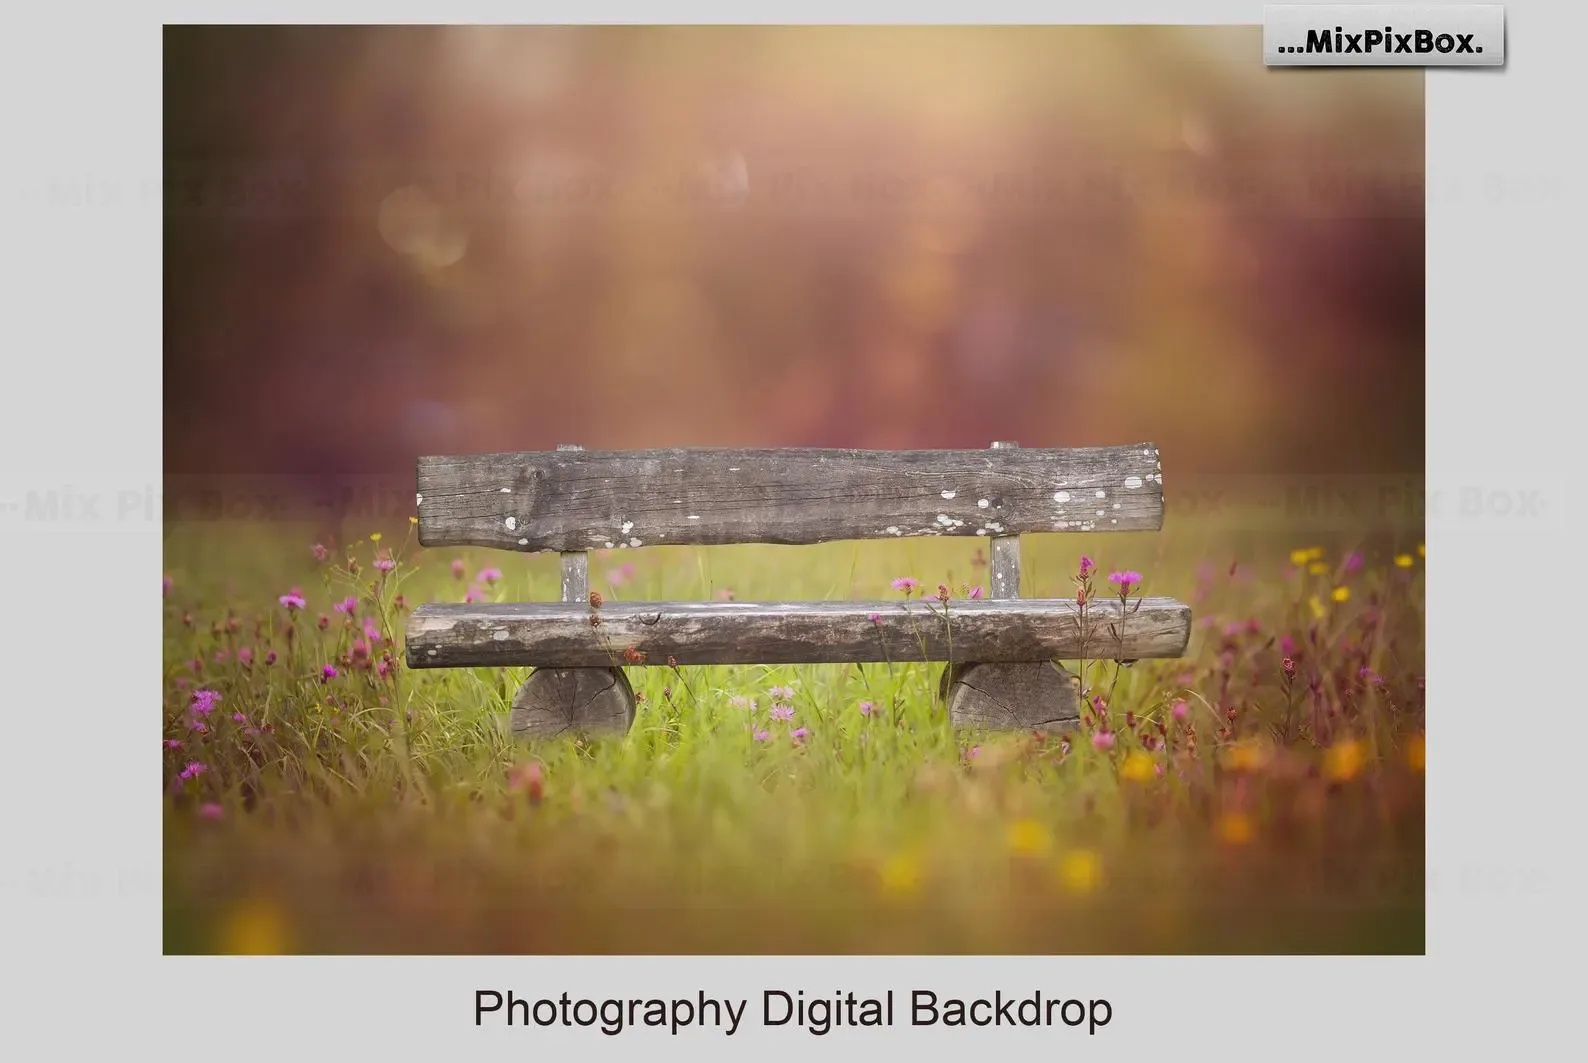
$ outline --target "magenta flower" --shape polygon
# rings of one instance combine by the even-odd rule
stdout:
[[[249,647],[243,647],[237,650],[236,658],[238,662],[246,667],[252,664],[253,656],[253,650]]]
[[[316,561],[323,562],[328,558],[329,552],[324,545],[316,543],[312,545],[311,552]]]
[[[769,741],[771,737],[771,733],[766,730],[758,730],[753,733],[753,740],[759,742],[764,742]]]
[[[869,701],[863,701],[859,703],[859,710],[862,715],[869,716],[872,712],[874,708],[873,702]]]
[[[774,686],[768,690],[769,696],[775,700],[782,700],[786,701],[794,699],[795,694],[793,688],[785,686]]]
[[[328,663],[323,666],[321,672],[323,680],[328,680],[336,678],[339,674],[337,670],[333,665]]]
[[[351,615],[355,613],[357,609],[357,598],[350,596],[336,603],[333,607],[336,612]]]
[[[794,714],[794,710],[791,706],[780,704],[775,704],[771,710],[771,715],[773,719],[784,721],[791,720]]]
[[[495,568],[484,568],[478,573],[477,579],[489,585],[501,580],[502,574],[500,570]]]
[[[450,569],[454,578],[461,581],[466,577],[466,568],[462,560],[454,560],[451,564]]]
[[[209,820],[217,820],[221,818],[223,814],[223,808],[220,804],[212,802],[207,802],[199,806],[197,812],[200,817]]]
[[[299,591],[293,590],[287,594],[280,596],[279,601],[281,605],[288,609],[289,612],[296,609],[304,609],[307,603]]]
[[[967,759],[976,759],[979,755],[980,749],[979,745],[970,748],[967,754]]]
[[[375,560],[374,567],[378,570],[384,573],[388,573],[396,568],[398,562],[388,557],[382,557]]]
[[[235,712],[232,717],[234,722],[240,724],[246,723],[246,716],[241,712]]]
[[[381,678],[385,678],[391,673],[393,665],[386,659],[384,658],[377,663],[376,668],[377,675]]]
[[[484,593],[479,587],[471,587],[465,594],[464,603],[472,603],[482,601],[484,597]]]
[[[908,597],[920,585],[916,579],[908,577],[903,577],[893,580],[891,585],[894,589],[903,593]]]
[[[1142,583],[1142,577],[1140,573],[1133,570],[1125,570],[1112,573],[1108,578],[1108,582],[1116,584],[1120,587],[1121,594],[1128,595],[1134,587]]]
[[[1344,571],[1348,573],[1352,573],[1360,570],[1364,564],[1364,560],[1361,554],[1356,552],[1351,552],[1345,558],[1343,564]]]
[[[808,736],[809,733],[807,728],[803,727],[799,727],[791,731],[791,737],[796,740],[801,740]]]
[[[267,652],[264,662],[267,666],[272,665],[277,661],[277,653],[273,650]]]
[[[1095,562],[1088,555],[1082,555],[1079,564],[1079,570],[1078,574],[1081,579],[1087,578],[1092,571],[1096,568]]]
[[[626,579],[621,570],[612,570],[607,573],[607,579],[610,585],[615,588],[623,585]]]
[[[191,725],[191,729],[196,732],[203,733],[207,732],[208,728],[202,719],[195,718]]]
[[[984,592],[982,586],[977,585],[972,587],[971,587],[968,593],[968,598],[975,600],[976,599],[982,599]]]
[[[381,641],[381,637],[379,627],[374,618],[367,618],[363,627],[363,631],[366,638],[372,643],[376,643]]]
[[[1115,744],[1115,737],[1112,732],[1104,731],[1098,731],[1093,734],[1092,743],[1096,750],[1105,752],[1113,749]]]
[[[875,624],[880,624],[882,619],[879,613],[873,612],[868,614],[868,620]]]
[[[180,749],[183,745],[182,741],[178,739],[166,739],[164,742],[164,746],[169,749]]]
[[[1176,700],[1171,707],[1171,714],[1176,721],[1184,721],[1187,717],[1189,712],[1187,703],[1183,700]]]
[[[193,694],[191,710],[195,715],[204,716],[212,712],[217,702],[221,701],[221,696],[217,691],[206,689],[198,689]]]
[[[193,761],[186,765],[180,774],[180,778],[185,779],[189,779],[196,778],[208,770],[207,766],[201,762]]]

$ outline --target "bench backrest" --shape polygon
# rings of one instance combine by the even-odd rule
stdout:
[[[482,546],[529,552],[563,552],[665,545],[810,544],[841,540],[928,536],[962,536],[1004,539],[1026,533],[1159,530],[1164,511],[1160,454],[1151,442],[1124,446],[1070,449],[1024,449],[1005,443],[986,450],[889,451],[805,448],[754,449],[698,448],[615,451],[565,450],[422,458],[417,461],[419,539],[422,546]]]

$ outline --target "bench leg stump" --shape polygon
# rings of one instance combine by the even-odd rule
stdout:
[[[622,670],[615,668],[548,668],[533,671],[513,699],[509,727],[517,738],[552,738],[568,732],[592,734],[627,732],[635,719],[636,699],[630,683]]]
[[[1080,714],[1078,693],[1074,675],[1055,663],[1046,661],[1023,663],[954,663],[945,668],[939,689],[955,729],[1058,732],[1078,725]]]

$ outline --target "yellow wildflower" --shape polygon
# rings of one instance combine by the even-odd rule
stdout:
[[[1090,850],[1081,849],[1066,853],[1060,860],[1056,869],[1056,875],[1061,885],[1071,892],[1083,894],[1088,893],[1097,888],[1102,878],[1102,864],[1099,855]]]
[[[1342,782],[1350,781],[1360,773],[1365,761],[1365,756],[1361,743],[1354,739],[1346,739],[1335,743],[1325,754],[1324,763],[1324,773],[1331,781]]]
[[[1321,559],[1324,553],[1322,548],[1315,547],[1292,550],[1290,557],[1293,564],[1299,567]]]
[[[1221,840],[1230,845],[1243,845],[1249,843],[1255,835],[1255,827],[1250,817],[1243,812],[1229,812],[1221,816],[1217,824],[1217,831]]]
[[[1320,562],[1313,562],[1308,567],[1308,572],[1313,575],[1321,575],[1326,574],[1329,570],[1328,566],[1324,563]]]
[[[1426,557],[1425,544],[1420,543],[1417,548],[1417,552],[1418,556],[1424,558]]]
[[[410,525],[417,525],[418,521],[418,517],[413,516],[408,517]]]
[[[1323,619],[1326,615],[1326,611],[1317,595],[1309,597],[1309,604],[1312,613],[1315,619]]]
[[[1267,760],[1267,749],[1259,740],[1246,739],[1231,746],[1224,751],[1223,762],[1225,769],[1234,772],[1247,772],[1259,770]]]
[[[1410,554],[1398,554],[1394,559],[1394,564],[1398,567],[1405,568],[1409,568],[1413,566],[1414,560]]]
[[[1144,783],[1151,780],[1156,775],[1156,765],[1152,757],[1141,751],[1133,751],[1125,759],[1120,769],[1120,777],[1131,782]]]
[[[1337,586],[1332,592],[1332,597],[1335,602],[1340,603],[1348,601],[1350,597],[1350,588],[1346,586]]]
[[[377,532],[374,532],[370,534],[369,538],[372,543],[378,543],[382,537],[381,533]]]
[[[921,877],[919,862],[912,855],[901,853],[892,857],[883,864],[880,873],[880,884],[885,893],[900,895],[907,895],[916,892],[919,888]]]
[[[277,906],[265,900],[256,898],[244,901],[232,910],[223,922],[220,932],[220,953],[230,955],[279,955],[289,952],[289,931],[286,918]]]
[[[1023,819],[1010,824],[1006,836],[1007,844],[1011,851],[1021,855],[1042,855],[1048,852],[1051,847],[1051,839],[1047,830],[1040,822],[1032,819]]]

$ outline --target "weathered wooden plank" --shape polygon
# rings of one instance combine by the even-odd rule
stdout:
[[[947,535],[981,537],[1045,532],[1158,530],[1164,514],[1159,450],[1150,443],[1101,448],[875,451],[800,448],[545,452],[419,458],[417,469],[420,543],[426,547],[467,545],[531,551],[745,543],[808,544],[834,540]]]
[[[597,734],[626,732],[633,724],[637,705],[632,686],[620,668],[540,668],[531,673],[513,700],[509,720],[511,733],[520,738],[551,738],[567,733]]]
[[[640,664],[765,664],[912,661],[1021,662],[1079,658],[1082,638],[1073,600],[993,600],[847,602],[609,602],[596,609],[571,603],[429,604],[418,607],[408,620],[406,653],[409,667],[531,666],[549,668],[606,667]],[[1086,655],[1096,658],[1165,658],[1183,655],[1190,633],[1190,609],[1171,599],[1151,597],[1122,620],[1118,602],[1090,604]]]
[[[566,602],[583,602],[588,600],[589,591],[588,572],[588,553],[582,550],[561,553],[561,601]],[[559,452],[582,451],[582,447],[576,444],[561,444],[556,448]]]
[[[942,684],[951,722],[955,728],[999,731],[1030,730],[1049,732],[1070,730],[1080,722],[1079,696],[1074,676],[1049,660],[1023,663],[990,663],[950,664],[945,671]]]
[[[989,596],[995,599],[1020,598],[1021,564],[1019,535],[1015,534],[994,536],[989,545]],[[1019,445],[1011,440],[992,443],[993,449],[1016,449]]]

